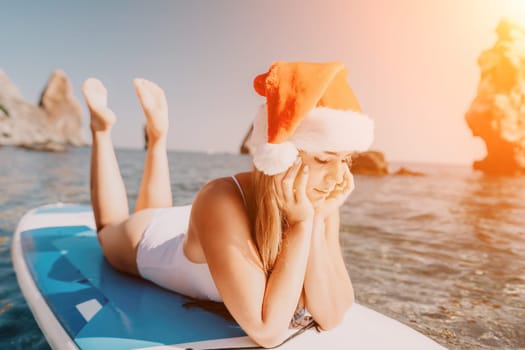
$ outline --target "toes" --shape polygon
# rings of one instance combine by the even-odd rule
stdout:
[[[142,89],[143,84],[144,80],[145,79],[136,78],[134,80],[133,78],[133,83],[136,93],[139,95]]]
[[[88,93],[96,93],[94,92],[103,93],[107,93],[107,92],[104,86],[101,81],[95,78],[88,78],[83,84],[82,89],[85,94]]]
[[[145,107],[157,107],[165,108],[165,98],[164,91],[158,85],[151,81],[145,79],[139,78],[134,78],[133,83],[137,95],[141,101],[142,105]]]
[[[133,83],[137,92],[142,92],[147,91],[151,93],[153,95],[163,95],[164,91],[155,83],[151,81],[145,79],[139,78],[134,78]]]
[[[133,80],[133,84],[135,88],[135,91],[141,102],[141,104],[145,104],[148,105],[151,103],[151,99],[150,94],[145,83],[146,83],[146,79],[144,79],[137,78]]]
[[[93,78],[89,78],[83,83],[82,90],[84,96],[89,106],[95,107],[96,106],[107,106],[107,91],[106,89],[100,80]]]

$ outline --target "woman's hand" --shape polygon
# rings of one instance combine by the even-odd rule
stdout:
[[[279,205],[287,221],[290,226],[299,222],[305,221],[313,218],[314,213],[314,209],[312,204],[308,198],[306,192],[306,188],[308,180],[308,166],[303,166],[301,158],[298,158],[294,164],[287,171],[277,175],[274,178],[274,187],[276,192]]]
[[[348,197],[354,188],[354,180],[352,175],[348,168],[345,168],[345,172],[343,177],[343,181],[335,186],[331,193],[325,198],[324,203],[320,205],[317,209],[315,214],[321,218],[324,219],[330,215],[334,211],[339,209]]]

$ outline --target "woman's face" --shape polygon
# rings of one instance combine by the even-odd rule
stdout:
[[[309,175],[307,187],[307,196],[315,207],[321,205],[325,199],[334,189],[336,185],[341,185],[345,176],[352,178],[349,174],[350,170],[352,152],[309,152],[299,151],[304,165],[308,165],[309,169]]]

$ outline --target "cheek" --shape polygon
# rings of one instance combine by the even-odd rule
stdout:
[[[324,200],[325,196],[314,189],[326,189],[326,184],[324,180],[326,173],[326,168],[316,163],[311,163],[307,165],[309,165],[310,169],[306,190],[307,194],[309,198],[312,203],[318,202]]]
[[[319,172],[311,172],[309,175],[307,185],[307,192],[310,192],[314,191],[314,188],[318,188],[321,187],[322,183],[322,176],[320,176]]]
[[[328,174],[328,168],[324,167],[317,167],[315,168],[311,168],[314,170],[310,172],[310,174],[308,180],[308,187],[311,188],[319,188],[324,189],[326,186],[326,182],[325,180]]]
[[[316,191],[316,187],[318,189],[324,189],[325,186],[322,182],[322,177],[310,177],[307,185],[306,192],[309,199],[315,207],[317,202],[317,204],[318,204],[323,202],[326,196],[326,195]]]

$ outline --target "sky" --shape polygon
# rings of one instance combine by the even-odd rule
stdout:
[[[525,25],[525,1],[521,0],[271,0],[196,0],[192,1],[164,0],[16,1],[0,0],[0,67],[18,87],[28,101],[36,103],[54,68],[64,70],[84,111],[84,134],[90,141],[88,113],[81,92],[82,81],[90,77],[99,78],[109,90],[109,104],[119,119],[112,132],[116,148],[142,148],[144,118],[133,89],[132,78],[141,77],[154,81],[166,91],[170,114],[169,149],[211,152],[237,152],[258,108],[265,101],[253,91],[253,77],[267,71],[272,61],[342,61],[348,68],[348,81],[366,114],[375,120],[375,138],[372,148],[384,153],[388,161],[402,161],[468,164],[485,156],[485,146],[481,139],[473,137],[463,118],[476,94],[480,73],[477,60],[481,52],[492,47],[497,39],[495,30],[501,18],[506,17],[521,25]]]

